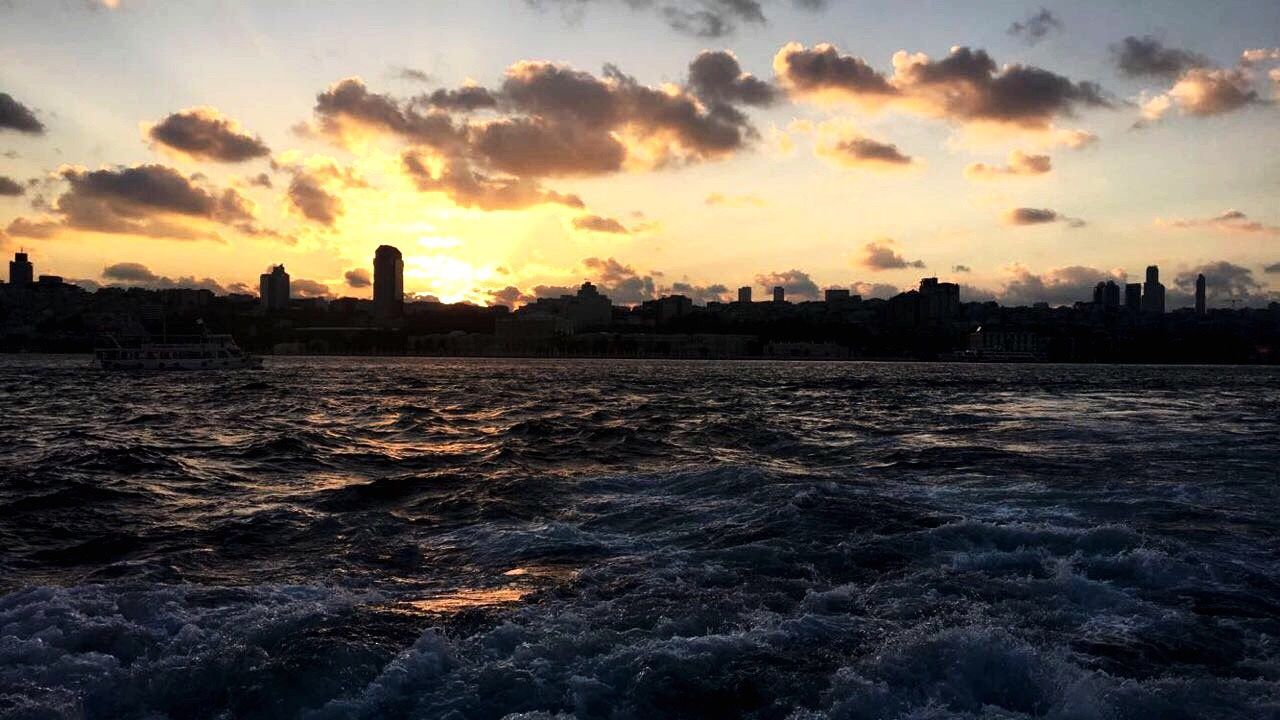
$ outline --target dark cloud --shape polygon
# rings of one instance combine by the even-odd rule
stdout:
[[[1239,210],[1229,209],[1215,216],[1207,218],[1185,218],[1169,220],[1157,219],[1156,224],[1160,226],[1178,229],[1207,229],[1236,234],[1280,237],[1280,226],[1266,224],[1249,218],[1247,214]]]
[[[1070,266],[1051,270],[1043,274],[1035,274],[1024,268],[1017,268],[1012,278],[996,296],[1003,305],[1016,306],[1026,306],[1045,301],[1051,305],[1069,305],[1079,301],[1087,301],[1091,299],[1094,286],[1100,281],[1113,280],[1121,284],[1126,280],[1124,275],[1084,266]]]
[[[1005,223],[1012,225],[1033,225],[1063,222],[1072,228],[1083,227],[1086,223],[1082,220],[1065,216],[1051,209],[1043,208],[1020,207],[1011,209],[1004,214],[1003,219]]]
[[[323,283],[313,280],[298,278],[292,278],[290,281],[290,294],[295,297],[304,298],[325,298],[332,297],[332,292],[328,286]]]
[[[406,66],[392,66],[389,71],[392,77],[409,82],[424,83],[430,83],[433,79],[431,75],[422,70]]]
[[[645,10],[654,12],[671,28],[679,33],[702,38],[719,38],[734,34],[742,24],[764,25],[767,21],[762,0],[620,0],[633,10]],[[540,8],[548,6],[558,6],[569,19],[578,20],[587,6],[619,0],[525,0],[528,5]],[[792,0],[790,4],[799,9],[813,11],[824,9],[828,4],[827,0]]]
[[[30,109],[6,93],[0,92],[0,130],[7,129],[29,134],[44,134],[45,126]]]
[[[193,159],[233,163],[242,162],[268,155],[271,151],[262,140],[242,129],[237,122],[210,107],[197,107],[170,114],[158,123],[149,127],[146,134],[155,143]]]
[[[622,234],[630,234],[630,230],[616,219],[594,215],[583,215],[573,219],[573,225],[575,229],[599,233]]]
[[[794,42],[786,45],[776,55],[773,63],[775,72],[783,83],[795,94],[800,96],[830,94],[862,99],[887,97],[899,94],[888,80],[861,58],[842,54],[831,44],[820,44],[810,49]]]
[[[1055,16],[1052,12],[1042,7],[1039,11],[1022,21],[1015,21],[1008,27],[1007,34],[1024,39],[1029,44],[1034,45],[1043,39],[1052,32],[1062,30],[1064,26],[1060,19]]]
[[[209,290],[217,294],[225,294],[225,288],[212,278],[197,279],[191,276],[183,276],[175,279],[158,275],[141,263],[133,262],[120,262],[108,266],[103,269],[101,276],[105,284],[123,287],[136,287],[152,289],[167,289],[176,288]]]
[[[356,289],[367,288],[372,285],[372,280],[369,271],[363,268],[358,268],[349,270],[344,273],[344,278],[348,286]]]
[[[603,259],[594,257],[585,259],[581,262],[591,275],[592,279],[600,288],[601,292],[611,297],[614,302],[621,304],[634,304],[655,298],[658,294],[657,284],[652,274],[640,274],[633,267],[624,264],[613,258]]]
[[[1180,304],[1189,304],[1193,301],[1197,276],[1203,274],[1206,280],[1206,297],[1209,302],[1220,304],[1230,301],[1242,302],[1246,304],[1261,305],[1270,300],[1271,296],[1264,292],[1264,286],[1254,278],[1251,269],[1225,261],[1218,261],[1208,263],[1180,272],[1174,277],[1173,286]]]
[[[817,284],[803,271],[793,269],[783,272],[774,272],[755,275],[754,282],[768,293],[775,287],[782,286],[788,298],[795,300],[817,300],[821,294]]]
[[[168,166],[152,164],[91,171],[76,167],[63,167],[59,174],[69,187],[57,198],[52,210],[56,216],[39,220],[17,219],[10,225],[9,233],[34,237],[48,237],[62,227],[102,233],[130,234],[177,239],[220,239],[208,225],[215,224],[227,226],[246,234],[273,234],[256,226],[254,204],[231,187],[220,191],[201,184],[202,175],[185,176]]]
[[[864,254],[860,261],[862,266],[875,271],[910,268],[925,268],[925,263],[920,260],[908,261],[891,247],[893,240],[871,241],[864,246]]]
[[[887,299],[900,293],[900,289],[892,284],[866,282],[860,281],[852,284],[850,288],[853,292],[863,298],[868,299],[874,298],[883,299]]]
[[[0,176],[0,196],[19,196],[25,193],[25,186],[10,178],[4,176]]]
[[[1210,65],[1208,58],[1196,53],[1185,50],[1167,47],[1159,40],[1151,36],[1138,37],[1134,36],[1127,36],[1120,42],[1111,46],[1112,55],[1121,73],[1131,77],[1157,76],[1171,78],[1175,78],[1187,70]]]
[[[499,290],[494,290],[488,291],[490,305],[504,305],[508,307],[515,307],[519,304],[524,304],[532,301],[536,297],[527,295],[514,286],[507,286]],[[539,286],[545,289],[547,286]]]
[[[1013,176],[1031,176],[1045,174],[1051,171],[1052,165],[1050,155],[1030,155],[1016,150],[1010,153],[1007,164],[1003,166],[989,165],[985,163],[971,163],[964,168],[964,176],[971,179],[984,179]]]
[[[461,112],[472,112],[484,109],[491,109],[497,106],[498,100],[488,89],[478,86],[465,86],[457,89],[438,89],[427,95],[420,96],[414,100],[417,104],[448,111]]]
[[[952,271],[955,273],[970,273],[971,269],[968,265],[958,264],[952,267]]]
[[[402,155],[404,169],[421,192],[441,192],[459,206],[484,210],[517,210],[541,204],[558,204],[576,208],[584,207],[582,200],[576,195],[559,193],[542,187],[536,180],[514,177],[493,177],[474,171],[463,161],[447,162],[439,173],[433,173],[421,156],[409,151]]]
[[[320,130],[331,137],[345,138],[352,132],[367,131],[391,133],[403,136],[413,142],[441,149],[456,147],[463,142],[463,134],[448,115],[439,113],[421,113],[387,95],[370,93],[360,78],[347,78],[336,83],[318,95],[315,110]]]
[[[473,129],[473,146],[486,164],[498,170],[518,176],[549,177],[608,174],[621,170],[628,151],[609,131],[591,129],[574,122],[557,123],[538,118],[519,117],[493,121]]]
[[[303,171],[294,176],[287,190],[288,205],[303,217],[322,225],[332,227],[345,212],[345,206],[340,198],[326,189],[317,178]]]
[[[736,57],[731,52],[703,50],[690,64],[688,70],[688,84],[692,93],[704,102],[768,106],[777,101],[779,94],[776,88],[771,84],[743,71]]]
[[[679,294],[688,297],[696,303],[704,304],[708,302],[724,301],[729,293],[729,287],[719,283],[703,286],[685,281],[678,281],[671,284],[669,291],[674,294]]]
[[[269,189],[273,188],[273,182],[269,174],[264,172],[245,180],[246,185]]]
[[[784,85],[796,96],[832,97],[872,104],[891,103],[902,109],[959,122],[988,122],[1041,130],[1048,129],[1053,118],[1073,116],[1079,108],[1114,106],[1097,83],[1077,82],[1038,67],[1016,64],[999,67],[986,51],[956,46],[946,57],[936,61],[923,54],[896,53],[893,59],[895,74],[887,79],[861,58],[842,54],[830,44],[807,49],[795,42],[784,46],[774,58],[774,68]]]
[[[882,142],[863,137],[854,137],[839,140],[819,147],[818,153],[848,167],[868,166],[891,167],[905,167],[913,164],[913,158],[901,152],[896,145]]]
[[[1268,274],[1273,274],[1280,273],[1280,262],[1276,262],[1268,265],[1264,267],[1264,272]]]

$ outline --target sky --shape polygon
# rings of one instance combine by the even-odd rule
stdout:
[[[450,302],[518,304],[594,281],[619,304],[677,292],[705,301],[783,284],[792,299],[809,299],[834,286],[881,298],[934,276],[961,284],[963,300],[1066,304],[1087,299],[1098,280],[1140,281],[1147,265],[1158,264],[1173,306],[1188,303],[1197,272],[1208,276],[1210,306],[1263,305],[1280,297],[1280,4],[1272,0],[1047,3],[818,0],[374,0],[358,3],[321,0],[0,0],[0,251],[27,250],[38,271],[86,285],[188,286],[255,293],[259,273],[282,262],[293,278],[293,294],[367,297],[374,248],[394,244],[405,254],[405,291]]]

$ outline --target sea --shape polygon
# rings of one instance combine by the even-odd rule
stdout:
[[[84,356],[0,357],[0,718],[245,718],[646,719],[650,718],[917,719],[1280,718],[1280,367],[1223,367],[381,358],[269,358],[261,371],[113,374],[90,369]]]

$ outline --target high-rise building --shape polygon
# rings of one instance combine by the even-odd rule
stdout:
[[[28,259],[27,253],[23,252],[16,252],[14,259],[9,264],[9,284],[16,286],[28,286],[33,283],[34,275],[34,268],[32,263]]]
[[[781,303],[785,301],[785,289],[781,286],[775,286],[772,292],[773,298],[773,302],[777,303]]]
[[[1093,297],[1092,301],[1094,305],[1102,306],[1104,302],[1104,298],[1106,283],[1100,280],[1095,286],[1093,292]]]
[[[1116,308],[1120,307],[1121,293],[1120,285],[1113,280],[1108,280],[1105,285],[1104,289],[1103,302],[1104,307],[1109,308]]]
[[[922,278],[919,285],[918,323],[928,323],[951,319],[957,316],[960,310],[959,293],[959,285],[955,283],[939,282],[936,277]]]
[[[1127,283],[1125,286],[1125,296],[1124,305],[1126,309],[1135,312],[1139,312],[1141,308],[1142,287],[1140,283]]]
[[[376,249],[374,258],[373,303],[375,315],[384,319],[400,318],[403,314],[403,261],[401,252],[393,246],[383,245]]]
[[[1197,314],[1202,315],[1206,314],[1206,277],[1202,274],[1198,274],[1195,287],[1195,310]]]
[[[1165,310],[1165,288],[1159,281],[1159,273],[1158,266],[1152,265],[1147,268],[1145,282],[1143,286],[1142,307],[1143,312],[1164,314]]]
[[[290,296],[290,278],[283,264],[273,266],[270,271],[260,276],[260,301],[262,310],[266,312],[282,311],[288,308]]]
[[[738,289],[738,303],[752,303],[752,288],[749,286],[745,286]]]
[[[849,289],[845,288],[829,288],[825,290],[824,298],[827,303],[844,302],[851,300],[851,293]]]

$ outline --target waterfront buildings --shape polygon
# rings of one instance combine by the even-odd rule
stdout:
[[[380,320],[387,321],[400,318],[404,315],[403,260],[401,252],[393,246],[383,245],[376,249],[374,259],[373,298],[374,313]]]

